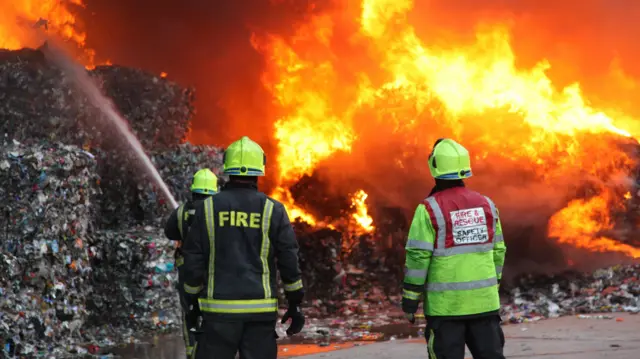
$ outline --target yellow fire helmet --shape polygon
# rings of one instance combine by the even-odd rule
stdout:
[[[266,156],[260,145],[253,141],[249,137],[245,136],[234,142],[228,147],[224,153],[224,173],[228,175],[245,176],[265,176]]]
[[[218,178],[212,171],[207,168],[197,171],[194,176],[192,184],[190,189],[192,193],[208,194],[212,194],[217,193],[218,189]]]
[[[455,141],[450,139],[439,139],[435,144],[429,158],[429,166],[431,174],[435,179],[450,180],[455,180],[468,178],[472,176],[469,153],[467,149]]]

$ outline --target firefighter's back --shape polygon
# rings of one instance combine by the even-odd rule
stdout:
[[[221,192],[212,199],[215,223],[215,277],[214,298],[222,300],[238,300],[265,299],[262,278],[264,269],[261,257],[263,244],[263,228],[268,227],[270,220],[265,214],[265,207],[268,197],[263,193],[255,190],[242,188],[233,188]]]
[[[436,242],[434,248],[434,254],[428,276],[427,291],[427,314],[435,316],[463,316],[493,311],[499,309],[496,271],[493,254],[497,217],[491,200],[477,192],[461,187],[456,187],[439,192],[428,198],[425,202],[436,232]]]

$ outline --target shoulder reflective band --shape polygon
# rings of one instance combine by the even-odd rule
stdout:
[[[213,298],[214,292],[215,264],[215,225],[214,208],[213,199],[210,197],[204,201],[205,217],[206,224],[209,240],[210,253],[209,260],[208,276],[207,291],[207,298]]]
[[[183,235],[183,220],[184,204],[181,204],[178,208],[177,215],[177,219],[178,223],[177,224],[181,239],[184,240]]]
[[[262,283],[264,291],[264,298],[271,298],[271,289],[269,260],[269,253],[271,245],[269,235],[271,221],[274,204],[271,200],[267,199],[263,210],[261,230],[262,228],[262,238],[260,258],[262,263]]]
[[[235,313],[239,314],[248,313],[264,313],[277,311],[277,299],[273,298],[267,299],[243,300],[220,300],[199,298],[199,307],[202,312],[219,313]]]
[[[498,284],[496,276],[491,278],[465,282],[436,283],[427,283],[427,291],[437,292],[448,291],[466,290],[479,289],[494,286]]]
[[[433,212],[436,221],[437,233],[436,245],[432,255],[437,256],[449,256],[461,254],[476,253],[487,252],[493,250],[493,243],[488,243],[473,245],[455,246],[450,248],[446,248],[446,223],[441,209],[434,197],[427,197],[426,201]]]
[[[403,289],[403,297],[410,300],[419,300],[420,298],[421,293],[410,291],[406,289]]]
[[[284,284],[284,290],[288,292],[295,291],[303,288],[303,284],[301,279],[290,284]]]

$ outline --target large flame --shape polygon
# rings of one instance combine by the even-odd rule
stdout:
[[[277,160],[279,167],[277,198],[283,200],[295,217],[314,223],[314,219],[295,204],[287,188],[305,174],[311,174],[320,163],[340,152],[349,153],[358,139],[358,129],[380,126],[386,129],[384,136],[394,133],[419,138],[425,154],[439,133],[419,134],[414,131],[426,123],[448,129],[444,135],[454,136],[474,150],[476,161],[491,155],[516,163],[542,180],[549,181],[572,173],[590,176],[596,179],[598,190],[590,199],[572,201],[549,221],[549,235],[564,243],[596,251],[613,250],[637,257],[639,252],[631,247],[618,244],[600,233],[612,227],[608,214],[625,200],[603,183],[615,175],[623,175],[636,164],[628,154],[600,136],[637,138],[632,118],[615,109],[599,109],[591,105],[577,82],[562,88],[556,87],[546,73],[551,64],[542,58],[534,67],[523,69],[516,66],[516,56],[511,46],[509,28],[501,24],[486,24],[478,27],[475,42],[452,45],[420,37],[408,19],[414,5],[412,0],[352,0],[332,12],[312,16],[308,22],[299,26],[294,36],[288,39],[272,35],[253,35],[252,42],[268,61],[262,82],[272,94],[279,113],[274,129],[279,151]],[[608,154],[594,160],[595,153]],[[364,222],[360,226],[365,229],[372,223]],[[339,38],[333,35],[340,28]]]
[[[78,29],[76,25],[76,18],[62,2],[58,0],[0,0],[0,44],[0,48],[11,49],[17,49],[25,47],[37,47],[41,45],[40,41],[32,29],[35,26],[43,27],[60,35],[82,46],[85,44],[86,34]],[[65,3],[83,7],[82,0],[70,0]]]

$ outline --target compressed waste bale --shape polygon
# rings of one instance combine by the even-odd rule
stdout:
[[[62,348],[82,339],[87,313],[85,305],[86,297],[91,295],[91,288],[86,285],[91,273],[85,237],[91,228],[93,205],[99,192],[95,159],[88,153],[74,146],[45,142],[35,145],[27,146],[14,142],[0,147],[0,199],[4,212],[0,225],[3,240],[0,250],[0,341],[10,343],[9,348],[16,353],[30,354]]]
[[[123,157],[117,162],[108,160],[110,153],[100,152],[99,158],[106,158],[104,165],[101,169],[102,187],[105,194],[102,199],[102,213],[100,217],[103,226],[124,225],[145,223],[160,226],[171,210],[168,203],[162,196],[158,188],[154,187],[149,175],[145,172],[140,170],[131,156]],[[220,177],[219,183],[224,182],[225,178],[222,174],[222,163],[223,149],[212,146],[197,146],[189,143],[185,143],[168,149],[149,152],[152,161],[175,198],[179,202],[183,202],[191,198],[190,187],[194,173],[203,168],[209,168]]]
[[[174,243],[165,238],[162,230],[154,227],[134,227],[129,229],[96,231],[90,238],[90,252],[93,271],[90,283],[94,294],[87,301],[90,312],[88,323],[102,337],[107,336],[116,342],[124,340],[133,333],[139,337],[147,331],[176,329],[180,324],[179,315],[179,302],[176,289],[177,274],[174,268]]]
[[[91,226],[97,199],[100,194],[99,179],[96,169],[96,162],[93,155],[77,147],[45,141],[36,145],[26,146],[15,141],[0,148],[0,199],[5,215],[0,223],[5,231],[5,245],[11,245],[13,240],[19,246],[21,242],[27,239],[40,239],[53,240],[82,238]]]
[[[111,99],[121,113],[129,122],[137,137],[141,139],[144,147],[148,149],[164,148],[177,145],[184,139],[189,129],[189,123],[194,114],[194,91],[190,88],[183,88],[171,81],[151,74],[142,70],[118,66],[99,66],[90,72],[100,85],[105,95]]]
[[[113,146],[114,128],[104,124],[105,120],[87,100],[61,73],[58,69],[47,61],[41,50],[23,49],[16,51],[0,50],[0,129],[5,136],[26,143],[36,142],[42,139],[49,139],[77,145],[89,144],[93,147]],[[89,72],[103,92],[113,101],[119,111],[129,122],[131,128],[145,148],[152,149],[178,145],[185,137],[194,113],[192,89],[185,89],[171,81],[143,71],[116,66],[101,66]]]

